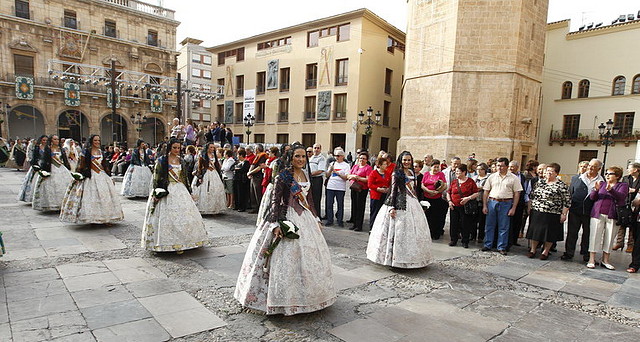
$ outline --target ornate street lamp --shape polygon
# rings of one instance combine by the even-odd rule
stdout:
[[[133,115],[130,116],[131,121],[136,125],[138,125],[138,128],[137,126],[136,130],[138,133],[138,138],[140,138],[141,133],[142,129],[142,125],[147,122],[147,117],[142,115],[139,111],[135,116]]]
[[[244,117],[243,121],[246,128],[247,140],[247,144],[249,144],[250,140],[250,134],[252,133],[251,128],[254,124],[255,120],[255,116],[254,116],[250,113]]]
[[[369,139],[373,132],[373,126],[379,126],[380,124],[379,122],[381,118],[382,114],[378,110],[375,114],[375,120],[372,119],[373,114],[373,110],[370,105],[366,111],[366,120],[365,118],[365,114],[362,110],[358,115],[358,123],[361,125],[366,125],[365,130],[365,134],[367,137],[367,141],[366,146],[362,146],[366,149],[368,149]]]
[[[606,168],[606,162],[608,151],[608,147],[614,144],[614,136],[619,135],[619,127],[614,127],[614,122],[610,118],[606,123],[602,123],[598,126],[600,138],[602,143],[605,147],[603,161],[603,165],[601,171],[602,176],[604,176]]]

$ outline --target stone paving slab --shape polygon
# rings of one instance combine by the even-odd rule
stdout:
[[[135,299],[127,290],[123,285],[108,285],[99,288],[73,292],[71,294],[76,303],[77,306],[82,309],[98,305],[102,305],[112,303]]]
[[[51,340],[53,342],[95,342],[96,340],[93,335],[90,331],[84,331],[79,333],[78,333],[61,337]]]
[[[162,278],[166,278],[165,274],[151,265],[146,261],[140,258],[131,258],[127,259],[104,260],[104,263],[122,283],[127,283]]]
[[[199,302],[186,292],[180,291],[181,292],[176,292],[152,296],[138,299],[140,302],[152,315],[157,316],[170,313],[185,311],[192,309],[203,307],[201,303]]]
[[[125,284],[125,286],[136,298],[140,298],[153,296],[173,292],[178,292],[182,290],[174,281],[167,279],[155,279],[151,280],[143,281]]]
[[[55,266],[62,278],[67,278],[90,274],[108,272],[109,270],[106,266],[102,261],[90,261],[92,262],[75,263],[57,266]]]
[[[6,299],[8,302],[12,302],[45,297],[60,294],[67,293],[67,289],[61,279],[52,279],[54,280],[47,281],[35,282],[27,284],[22,284],[15,286],[10,286],[6,287]]]
[[[346,342],[359,342],[363,341],[372,342],[391,342],[398,341],[404,334],[383,325],[379,322],[373,319],[358,319],[329,330],[329,333],[341,339]]]
[[[90,251],[84,245],[78,245],[65,246],[57,247],[53,247],[45,248],[46,255],[52,257],[66,255],[75,255],[85,253]]]
[[[111,272],[103,272],[101,273],[97,273],[79,276],[75,277],[65,278],[63,280],[69,291],[72,292],[92,289],[99,288],[104,286],[115,285],[120,283],[117,277]]]
[[[12,323],[13,342],[49,341],[53,339],[81,333],[87,330],[86,324],[82,316],[79,311],[70,311],[61,313],[32,319],[24,320]]]
[[[489,267],[486,270],[487,272],[513,280],[517,280],[527,275],[534,270],[532,267],[527,267],[521,264],[508,261],[506,261],[497,265]]]
[[[118,239],[111,235],[99,235],[97,236],[78,236],[77,239],[91,252],[106,251],[123,249],[127,246]]]
[[[513,327],[530,332],[535,332],[546,340],[553,341],[572,341],[579,337],[576,333],[584,331],[594,321],[593,317],[581,312],[576,311],[550,304],[545,303],[537,307],[531,312],[513,324]]]
[[[11,328],[9,323],[2,323],[4,324],[0,324],[0,340],[5,341],[12,341],[12,339]]]
[[[578,277],[573,281],[566,284],[560,291],[604,302],[608,301],[611,297],[621,286],[617,284],[589,278],[585,277]]]
[[[4,283],[4,287],[16,286],[33,283],[41,282],[45,282],[60,278],[57,272],[54,268],[46,268],[42,269],[27,271],[6,273],[3,275]]]
[[[481,313],[484,316],[492,317],[500,321],[512,323],[517,321],[537,307],[538,301],[531,299],[509,292],[498,290],[482,298],[466,307],[465,309],[468,310]]]
[[[98,329],[129,322],[149,318],[151,318],[151,314],[136,300],[129,300],[90,307],[88,308],[80,309],[87,322],[88,327],[92,330]]]
[[[201,305],[199,307],[183,311],[175,312],[154,316],[154,317],[162,327],[169,332],[171,336],[175,338],[226,326],[226,324],[223,320]]]
[[[37,248],[22,249],[14,250],[12,249],[11,252],[3,256],[2,259],[4,261],[16,261],[30,259],[35,259],[48,256],[42,246]],[[9,245],[11,249],[13,246]],[[5,244],[8,242],[5,240]]]
[[[12,322],[17,321],[60,313],[73,310],[78,310],[71,296],[67,293],[65,293],[41,298],[31,299],[15,302],[8,302],[9,315]]]
[[[557,291],[561,289],[569,282],[573,281],[577,276],[577,275],[568,274],[566,273],[540,269],[530,273],[527,275],[519,279],[520,282],[544,288],[552,290]]]
[[[8,311],[7,303],[0,303],[0,324],[9,322],[9,318]]]
[[[169,340],[171,337],[157,321],[151,318],[150,318],[111,326],[94,330],[92,331],[98,342],[125,342],[129,341],[142,342],[159,342]]]

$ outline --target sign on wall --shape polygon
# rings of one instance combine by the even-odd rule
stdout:
[[[160,113],[162,112],[163,104],[163,96],[160,94],[155,93],[157,94],[151,94],[150,99],[150,111],[153,113]]]
[[[224,101],[224,123],[229,124],[233,123],[234,113],[233,114],[234,106],[234,100]]]
[[[279,60],[271,60],[268,62],[267,69],[267,89],[278,89],[279,64]]]
[[[76,107],[80,105],[80,88],[78,84],[74,83],[65,83],[64,86],[64,91],[65,105],[70,106],[76,106]]]
[[[329,120],[331,111],[331,91],[319,91],[317,98],[317,120]]]
[[[251,115],[254,119],[255,121],[255,89],[244,90],[244,97],[243,114],[243,118],[245,118],[249,115]]]
[[[107,88],[107,107],[110,108],[111,108],[112,104],[112,90],[111,88]],[[116,88],[116,105],[115,103],[116,108],[120,108],[120,89],[118,88]]]
[[[34,96],[34,80],[32,77],[20,76],[16,76],[15,80],[16,80],[15,86],[16,96],[18,99],[29,100],[33,100]]]

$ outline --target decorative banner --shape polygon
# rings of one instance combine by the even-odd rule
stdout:
[[[109,88],[107,88],[107,107],[110,108],[111,108],[112,104],[112,90],[109,86]],[[116,108],[120,108],[120,89],[118,88],[116,88]]]
[[[75,83],[65,83],[64,85],[65,105],[70,106],[79,106],[80,104],[80,96],[79,85]]]
[[[267,71],[267,84],[266,89],[278,89],[279,64],[279,60],[270,60],[269,62],[268,60]]]
[[[150,108],[151,112],[156,113],[161,113],[163,108],[163,98],[161,94],[151,94],[150,99]]]
[[[234,100],[224,101],[224,123],[228,124],[232,124],[233,123],[234,115]]]
[[[332,69],[331,67],[333,63],[333,48],[329,46],[322,48],[320,56],[319,66],[318,87],[327,86],[331,86],[331,81]]]
[[[248,89],[244,91],[243,116],[243,118],[245,118],[249,115],[253,116],[253,120],[255,120],[255,89]]]
[[[18,99],[29,100],[34,100],[34,80],[32,77],[20,76],[15,77],[16,82],[15,84],[16,96]]]
[[[322,91],[318,92],[317,109],[317,120],[330,120],[331,104],[331,91]]]

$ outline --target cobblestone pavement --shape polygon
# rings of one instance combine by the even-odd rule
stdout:
[[[621,341],[637,341],[640,333],[640,276],[624,273],[630,255],[615,251],[612,260],[618,270],[586,269],[582,263],[559,261],[557,252],[547,261],[525,258],[524,247],[519,247],[507,256],[480,252],[476,243],[468,249],[448,246],[443,240],[434,242],[435,263],[421,270],[399,270],[375,265],[365,259],[367,234],[326,227],[325,235],[332,253],[338,300],[333,306],[319,312],[288,317],[260,315],[244,311],[232,296],[237,275],[247,244],[254,229],[255,215],[230,211],[224,215],[204,217],[214,247],[188,251],[181,255],[149,253],[141,249],[139,243],[145,201],[121,199],[126,221],[113,226],[69,225],[60,223],[56,214],[42,214],[14,200],[24,173],[0,169],[0,226],[8,252],[0,261],[0,341],[349,341],[561,341],[600,341],[606,338]]]

